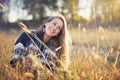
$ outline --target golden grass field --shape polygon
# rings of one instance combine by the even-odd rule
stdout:
[[[76,28],[71,28],[69,29],[70,35],[72,39],[72,44],[74,44],[69,47],[71,47],[70,56],[70,63],[71,63],[68,70],[68,74],[66,77],[68,78],[63,77],[63,75],[59,73],[57,74],[55,74],[55,80],[120,80],[120,75],[119,68],[117,68],[118,64],[118,55],[115,59],[115,62],[110,64],[107,61],[107,57],[112,54],[117,54],[117,56],[120,52],[120,30],[116,28],[117,29],[105,29],[101,27],[100,27],[97,29]],[[9,62],[13,54],[13,49],[15,41],[20,33],[21,31],[12,30],[8,31],[10,32],[0,31],[0,80],[23,80],[23,78],[22,77],[27,75],[28,76],[35,77],[30,74],[22,75],[19,73],[19,69],[14,69],[10,67]],[[43,74],[45,78],[40,80],[48,80],[46,79],[48,76]],[[43,73],[39,73],[41,74]],[[30,80],[32,80],[31,78]]]

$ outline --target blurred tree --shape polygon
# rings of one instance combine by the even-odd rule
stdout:
[[[0,0],[0,23],[4,24],[4,23],[8,21],[8,18],[6,17],[7,13],[8,13],[6,5],[7,6],[9,2],[8,0]]]
[[[63,0],[64,4],[63,2],[63,9],[62,7],[63,11],[62,13],[71,21],[69,22],[78,22],[80,19],[79,20],[80,16],[78,16],[78,12],[79,10],[78,6],[79,0]]]
[[[89,21],[88,20],[84,18],[85,17],[79,15],[80,10],[85,9],[86,8],[86,4],[83,8],[83,5],[81,8],[79,2],[82,0],[62,0],[63,2],[62,7],[59,8],[61,8],[60,12],[66,17],[68,24],[70,24],[70,26],[74,27],[78,27],[78,24],[82,23],[80,24],[85,24]]]
[[[57,9],[57,4],[56,4],[58,0],[2,0],[2,1],[0,0],[0,4],[1,2],[7,9],[8,10],[3,13],[3,10],[2,12],[0,8],[0,17],[1,17],[3,22],[10,22],[8,21],[14,22],[19,19],[24,20],[31,20],[29,19],[36,20],[40,20],[40,19],[45,17],[47,12],[46,13],[46,8],[50,9],[49,10],[49,11],[53,11]],[[28,16],[32,16],[32,18],[28,19]]]
[[[91,19],[100,18],[100,22],[107,25],[105,26],[107,26],[111,23],[115,25],[119,24],[120,16],[120,5],[119,0],[94,0],[94,4],[91,10],[92,12],[91,17],[93,18]]]
[[[50,9],[51,10],[56,10],[57,8],[57,4],[56,6],[57,0],[33,0],[35,1],[31,0],[24,0],[24,5],[25,3],[24,9],[27,9],[29,14],[32,14],[33,15],[33,19],[38,20],[44,17],[45,17],[45,12],[46,14],[45,7],[46,7]]]

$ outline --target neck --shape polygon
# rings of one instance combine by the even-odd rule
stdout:
[[[51,37],[46,35],[44,32],[43,38],[43,42],[47,42]]]

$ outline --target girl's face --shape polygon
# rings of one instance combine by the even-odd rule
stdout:
[[[59,33],[63,28],[63,24],[62,20],[58,18],[54,18],[52,21],[48,22],[45,23],[45,27],[46,25],[45,30],[45,34],[50,37],[53,37],[58,35]]]

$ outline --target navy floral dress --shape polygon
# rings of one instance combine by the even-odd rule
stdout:
[[[52,61],[56,66],[59,66],[59,62],[57,58],[52,55],[51,54],[49,49],[51,49],[57,57],[58,54],[59,56],[59,52],[54,50],[58,47],[56,47],[52,46],[51,40],[48,40],[45,44],[50,48],[48,49],[46,48],[38,41],[32,36],[30,34],[26,34],[24,31],[19,37],[16,42],[15,44],[14,51],[14,55],[17,55],[22,54],[27,55],[26,47],[27,48],[28,48],[34,51],[38,54],[40,54],[39,50],[36,48],[33,42],[34,41],[37,46],[43,54],[43,55],[40,55],[37,57],[39,61],[49,69],[49,64],[53,71],[55,68],[50,62]],[[43,36],[44,32],[42,31],[38,33],[33,32],[35,33],[33,34],[36,34],[39,39],[43,41]],[[13,58],[17,58],[19,56],[13,56]],[[31,36],[31,40],[30,38]],[[44,57],[42,56],[44,55]]]

